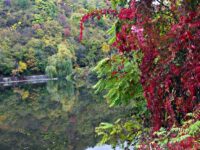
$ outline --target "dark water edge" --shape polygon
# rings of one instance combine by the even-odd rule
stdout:
[[[23,149],[34,150],[44,150],[42,149],[56,150],[112,150],[111,146],[107,145],[96,147],[95,146],[99,140],[95,134],[95,127],[101,122],[112,122],[114,121],[123,114],[128,111],[128,109],[122,108],[116,108],[114,109],[108,108],[107,104],[103,101],[101,95],[93,95],[94,91],[87,86],[77,87],[74,83],[67,81],[47,81],[46,83],[28,84],[21,84],[13,86],[4,87],[0,87],[0,150],[19,150]]]

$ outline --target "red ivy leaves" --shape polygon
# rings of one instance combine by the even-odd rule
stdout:
[[[120,53],[126,53],[135,50],[141,50],[144,56],[140,68],[142,73],[141,78],[141,84],[143,85],[144,95],[147,100],[147,105],[152,115],[153,132],[159,130],[161,126],[171,128],[173,124],[179,125],[181,121],[180,117],[184,118],[186,114],[193,111],[200,101],[200,27],[200,22],[199,20],[200,16],[199,5],[197,8],[196,12],[190,12],[188,9],[186,14],[177,14],[178,21],[175,23],[171,23],[171,29],[165,35],[161,35],[157,30],[156,25],[158,22],[153,21],[150,10],[147,15],[148,8],[138,9],[137,1],[132,0],[129,7],[121,9],[118,14],[118,18],[122,23],[120,31],[116,35],[116,40],[113,45],[118,48]],[[81,29],[80,40],[82,37],[83,23],[91,17],[106,14],[112,14],[117,15],[117,12],[112,10],[104,10],[100,11],[95,11],[84,16],[81,21]],[[177,10],[173,4],[170,11],[174,11]],[[186,145],[182,147],[188,146],[186,141],[183,141],[182,145]],[[188,138],[192,142],[192,138]]]
[[[195,138],[191,137],[189,137],[185,139],[180,142],[172,143],[174,144],[170,144],[166,145],[168,146],[168,149],[173,150],[183,150],[181,149],[188,150],[192,149],[196,150],[200,149],[200,147],[199,143],[196,142]]]

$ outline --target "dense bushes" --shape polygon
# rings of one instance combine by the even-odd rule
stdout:
[[[107,23],[99,28],[100,31],[99,36],[92,32],[92,27],[88,29],[89,33],[88,34],[91,38],[90,42],[85,41],[80,44],[78,38],[79,32],[79,20],[81,17],[83,12],[86,13],[90,9],[94,9],[97,4],[99,7],[104,6],[105,2],[90,2],[90,8],[87,8],[85,4],[89,1],[79,1],[79,3],[73,4],[74,0],[62,0],[58,1],[54,0],[2,0],[0,3],[0,58],[1,58],[0,65],[0,75],[6,76],[19,75],[42,74],[49,71],[54,73],[57,72],[57,75],[66,77],[67,74],[72,71],[71,69],[75,66],[80,66],[82,67],[94,65],[104,55],[99,50],[105,38],[100,35],[105,27],[108,26],[108,18],[106,21]],[[70,52],[60,59],[60,52],[59,47],[65,43],[69,43],[67,48]],[[22,72],[16,72],[20,62],[26,63],[27,68]],[[81,51],[83,47],[84,51]],[[51,62],[57,62],[54,64]],[[54,70],[52,66],[55,66]]]

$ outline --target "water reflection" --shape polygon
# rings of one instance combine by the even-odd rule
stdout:
[[[0,87],[0,150],[20,150],[24,149],[37,150],[86,150],[111,150],[110,146],[106,145],[102,147],[88,148],[89,147],[94,147],[98,140],[94,133],[95,126],[96,126],[103,121],[113,121],[121,115],[124,110],[120,108],[112,109],[108,108],[106,104],[102,101],[100,101],[100,96],[94,95],[92,90],[85,87],[76,88],[72,82],[56,81],[50,81],[46,84],[34,85],[23,85],[16,87],[5,87],[7,88]]]

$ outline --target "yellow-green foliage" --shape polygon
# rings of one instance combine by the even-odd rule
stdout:
[[[72,60],[75,56],[74,55],[68,48],[67,42],[63,42],[58,45],[58,53],[50,57],[49,56],[48,64],[49,64],[46,69],[46,72],[48,76],[53,77],[65,77],[71,74],[72,72]]]
[[[101,136],[101,141],[98,143],[101,144],[99,145],[108,143],[110,144],[114,147],[121,145],[124,148],[123,146],[126,142],[128,146],[129,146],[135,142],[137,142],[138,136],[139,138],[142,134],[143,133],[148,131],[148,129],[144,128],[142,124],[142,118],[132,117],[130,118],[126,118],[130,120],[120,119],[118,119],[114,124],[108,123],[101,123],[95,130],[98,136]]]
[[[55,17],[56,17],[58,9],[57,11],[57,9],[56,4],[54,0],[47,0],[49,1],[41,0],[35,0],[35,4],[36,4],[35,8],[38,13],[34,14],[34,18],[33,23],[44,23],[46,21],[51,20]]]
[[[85,35],[90,38],[89,42],[84,42],[80,43],[79,38],[79,21],[82,15],[92,9],[91,5],[94,9],[97,5],[100,9],[105,6],[105,2],[96,1],[82,0],[75,2],[72,0],[12,0],[7,2],[1,1],[0,4],[0,25],[0,74],[8,76],[15,72],[19,61],[27,63],[27,70],[19,73],[25,75],[30,74],[44,74],[47,66],[52,66],[48,60],[53,56],[60,57],[59,55],[65,54],[63,57],[69,57],[74,63],[80,66],[91,66],[101,59],[104,54],[101,50],[101,46],[104,41],[106,43],[104,30],[109,26],[109,19],[104,18],[105,21],[101,21],[88,27],[89,32]],[[98,27],[98,33],[93,32],[95,31],[94,27]],[[65,35],[65,31],[69,31],[68,36]]]
[[[22,73],[27,69],[27,64],[25,62],[19,61],[18,66],[16,69],[12,70],[12,74],[15,75]]]
[[[110,106],[119,105],[117,104],[127,103],[131,101],[129,100],[136,99],[143,99],[142,88],[141,84],[140,83],[140,72],[138,66],[140,62],[141,56],[140,57],[141,53],[136,52],[132,55],[139,55],[138,60],[129,60],[129,58],[125,56],[114,55],[110,58],[106,58],[100,61],[94,69],[94,70],[98,75],[99,80],[95,86],[94,87],[96,90],[96,92],[101,92],[105,90],[108,93],[104,96],[108,101],[110,104]]]
[[[102,46],[102,50],[105,54],[106,53],[110,52],[110,45],[106,44],[108,43],[103,43]]]

